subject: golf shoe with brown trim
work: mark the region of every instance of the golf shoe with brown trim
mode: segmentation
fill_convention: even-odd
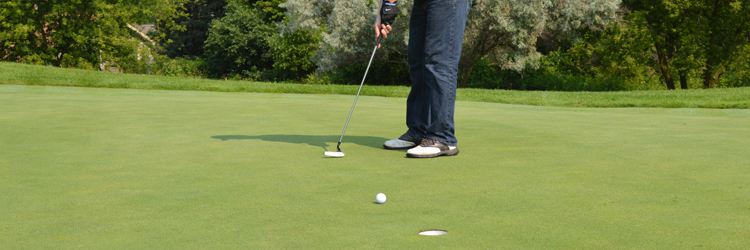
[[[455,155],[459,153],[457,147],[452,146],[448,146],[437,141],[433,139],[427,138],[423,140],[418,146],[408,150],[407,153],[407,157],[414,158],[432,158],[440,156],[451,156]]]

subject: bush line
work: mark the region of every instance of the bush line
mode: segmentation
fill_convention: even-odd
[[[358,89],[358,85],[320,85],[223,80],[215,80],[195,78],[123,74],[75,69],[70,69],[14,63],[0,62],[0,84],[108,88],[122,88],[152,90],[178,90],[235,92],[355,95]],[[601,92],[524,91],[475,89],[457,89],[457,101],[468,101],[526,105],[569,107],[642,107],[689,108],[746,109],[750,108],[750,87],[736,88],[678,90],[669,91],[665,90]],[[404,98],[408,96],[409,87],[399,86],[367,86],[362,89],[361,95]]]

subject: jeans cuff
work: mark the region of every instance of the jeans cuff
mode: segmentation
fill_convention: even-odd
[[[431,139],[432,139],[438,142],[447,146],[456,147],[457,147],[457,143],[450,143],[444,140],[438,138],[432,137],[425,137]]]

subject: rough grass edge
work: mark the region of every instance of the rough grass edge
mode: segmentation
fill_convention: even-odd
[[[0,85],[24,85],[139,89],[150,90],[176,90],[236,92],[350,95],[356,94],[359,85],[320,85],[205,79],[195,78],[122,74],[98,71],[60,68],[16,63],[0,62]],[[727,109],[750,109],[750,87],[739,88],[671,90],[596,92],[529,91],[476,89],[457,89],[457,100],[509,104],[566,107],[597,107],[602,108],[625,107],[700,108]],[[410,88],[403,86],[364,86],[360,95],[404,98],[408,96]]]

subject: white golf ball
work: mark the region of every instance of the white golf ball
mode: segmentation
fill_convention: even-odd
[[[376,199],[377,203],[382,204],[386,202],[386,195],[382,193],[380,193],[376,195]]]

